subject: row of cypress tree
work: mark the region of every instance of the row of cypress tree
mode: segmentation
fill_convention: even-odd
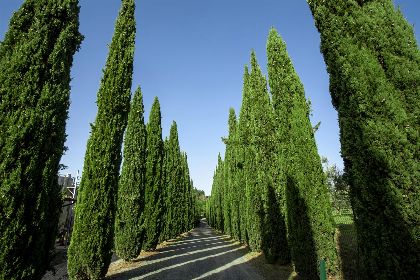
[[[155,97],[147,125],[144,124],[144,109],[141,91],[139,87],[135,92],[128,118],[127,130],[124,143],[124,160],[118,188],[117,204],[115,226],[115,250],[118,256],[128,261],[136,258],[142,250],[155,250],[158,243],[176,237],[180,234],[193,228],[199,217],[196,202],[196,197],[190,177],[186,154],[180,150],[176,122],[172,123],[169,139],[162,140],[161,115],[159,100]]]
[[[144,111],[141,90],[137,89],[130,107],[135,34],[134,0],[123,0],[117,21],[97,99],[98,113],[88,140],[82,179],[75,209],[75,222],[70,246],[68,252],[68,271],[70,279],[102,279],[106,273],[114,250],[125,260],[137,257],[141,249],[154,250],[158,241],[173,237],[193,227],[198,215],[193,185],[189,175],[186,154],[180,151],[176,123],[173,124],[167,146],[162,140],[161,117],[159,102],[155,99],[147,127],[144,123]],[[77,0],[26,0],[22,6],[13,16],[4,40],[0,44],[0,133],[0,279],[41,279],[50,265],[61,206],[61,189],[57,181],[60,159],[65,148],[65,124],[68,114],[70,86],[70,72],[74,54],[78,49],[83,38],[79,31],[79,6]],[[125,130],[124,162],[120,176],[121,148]],[[173,226],[165,217],[174,217],[177,226]]]
[[[229,114],[229,136],[224,140],[226,144],[225,159],[219,157],[207,210],[210,225],[249,245],[252,251],[263,251],[268,262],[294,263],[296,271],[306,279],[318,279],[318,260],[325,259],[330,275],[337,272],[337,256],[334,240],[334,229],[328,192],[314,137],[314,132],[309,117],[310,111],[309,104],[305,98],[303,86],[298,77],[287,53],[285,44],[276,31],[271,29],[267,44],[269,93],[267,86],[267,82],[260,69],[253,51],[251,55],[251,69],[245,68],[242,104],[238,121],[232,108]]]
[[[359,266],[360,279],[413,279],[420,269],[420,254],[419,163],[419,131],[420,53],[413,30],[399,10],[396,10],[391,0],[352,1],[337,1],[307,0],[321,38],[321,47],[330,77],[330,89],[333,105],[338,110],[341,147],[354,215],[358,242]],[[303,115],[309,114],[302,96],[303,89],[281,44],[275,44],[271,33],[268,44],[268,71],[270,88],[277,126],[277,170],[273,180],[268,176],[263,177],[266,182],[274,182],[278,189],[277,196],[280,207],[280,230],[284,218],[286,222],[287,237],[292,259],[298,272],[315,277],[317,259],[326,258],[330,272],[334,271],[335,255],[331,241],[332,225],[329,206],[320,169],[315,143],[308,140],[312,131]],[[229,119],[229,131],[224,162],[220,159],[216,170],[212,194],[208,208],[208,217],[213,226],[232,234],[237,239],[249,243],[252,249],[259,249],[253,243],[256,220],[263,225],[264,207],[260,207],[259,194],[251,187],[258,185],[262,171],[256,172],[247,166],[246,162],[260,167],[257,155],[249,157],[250,143],[256,152],[252,138],[259,130],[250,125],[246,99],[250,74],[246,71],[244,81],[244,98],[238,124],[232,110]],[[255,205],[249,205],[250,194],[256,194],[258,198],[253,198]],[[262,249],[268,256],[275,246],[268,250],[262,245]],[[229,207],[231,215],[226,215],[225,207]],[[260,217],[255,217],[255,210],[261,211]],[[284,234],[275,234],[280,242]],[[261,244],[270,243],[262,237]],[[246,196],[234,196],[245,192]],[[283,91],[291,94],[281,95]],[[245,125],[239,125],[246,119]],[[267,196],[266,203],[271,204]],[[306,251],[307,257],[302,257]]]
[[[116,254],[124,260],[131,260],[136,258],[142,250],[155,250],[159,241],[172,238],[192,228],[197,218],[193,185],[190,179],[186,154],[180,151],[176,122],[172,124],[169,139],[162,141],[161,113],[159,101],[155,98],[147,125],[144,122],[144,109],[141,88],[136,89],[130,109],[130,94],[132,79],[135,31],[134,0],[123,0],[116,26],[98,95],[98,113],[89,138],[85,158],[85,162],[75,210],[75,222],[71,241],[68,252],[68,271],[70,279],[102,279],[107,272],[114,249],[114,235]],[[127,125],[127,129],[124,144],[124,159],[120,177],[121,149],[124,131]]]

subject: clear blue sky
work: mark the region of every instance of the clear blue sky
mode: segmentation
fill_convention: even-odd
[[[204,0],[136,0],[137,32],[133,88],[140,84],[143,90],[147,121],[154,96],[158,96],[162,109],[164,137],[168,135],[172,120],[177,120],[181,148],[187,152],[191,175],[196,187],[203,189],[210,194],[213,172],[216,166],[218,152],[224,153],[224,145],[221,141],[221,136],[227,136],[227,123],[229,107],[233,107],[238,113],[241,101],[243,67],[248,62],[251,49],[255,49],[261,67],[266,74],[266,59],[265,48],[267,35],[271,26],[275,27],[287,43],[289,53],[306,90],[306,96],[311,100],[313,108],[312,123],[321,122],[316,138],[320,155],[327,157],[330,162],[342,166],[336,113],[332,106],[328,89],[328,77],[323,59],[319,50],[319,36],[305,0],[244,0],[240,1]],[[71,104],[67,126],[67,145],[69,150],[61,161],[70,168],[64,172],[74,174],[83,167],[83,160],[90,129],[89,123],[93,122],[97,111],[95,101],[103,68],[114,29],[114,25],[120,4],[120,0],[80,0],[81,9],[80,20],[80,31],[85,37],[80,50],[75,56],[72,72]],[[4,36],[11,15],[21,4],[23,0],[0,0],[0,40]],[[396,0],[403,13],[414,27],[420,26],[420,0]],[[419,30],[415,30],[419,42]]]

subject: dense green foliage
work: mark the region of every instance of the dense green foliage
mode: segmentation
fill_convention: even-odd
[[[420,269],[420,226],[419,165],[418,161],[420,148],[419,132],[420,52],[411,27],[390,0],[355,1],[328,1],[312,0],[308,2],[321,36],[321,47],[330,77],[330,93],[339,118],[341,149],[348,181],[358,237],[359,253],[362,275],[367,279],[412,279]]]
[[[50,251],[54,245],[61,205],[61,190],[57,182],[60,160],[64,150],[66,120],[68,115],[70,85],[70,70],[73,60],[73,56],[82,41],[82,37],[79,32],[79,9],[77,0],[36,1],[27,0],[11,18],[8,31],[0,45],[0,203],[0,279],[40,279],[49,267],[51,258]]]
[[[314,138],[314,133],[309,117],[309,106],[305,98],[303,87],[287,54],[285,44],[274,29],[270,32],[267,45],[269,79],[272,101],[269,96],[266,80],[259,67],[254,53],[251,54],[251,73],[245,68],[242,106],[238,124],[232,109],[229,116],[229,136],[225,140],[226,146],[225,161],[219,157],[207,210],[207,215],[210,225],[249,245],[251,250],[263,252],[268,262],[278,261],[282,263],[293,261],[296,271],[306,279],[318,279],[318,260],[326,259],[330,274],[334,274],[337,268],[337,259],[334,240],[334,229],[328,190]]]
[[[174,121],[170,130],[169,139],[166,139],[164,143],[165,152],[164,159],[164,180],[165,184],[164,189],[164,209],[162,231],[159,240],[161,241],[171,239],[176,237],[180,234],[193,228],[199,218],[197,207],[197,198],[194,194],[192,182],[190,178],[187,158],[186,154],[181,151],[179,144],[177,125]]]
[[[156,96],[153,103],[147,126],[147,156],[146,171],[145,210],[144,227],[146,235],[145,238],[144,249],[149,250],[155,250],[163,225],[162,221],[164,197],[163,188],[163,170],[164,146],[162,138],[161,117],[160,105]]]
[[[112,255],[114,232],[114,216],[116,208],[118,182],[121,160],[121,147],[129,110],[132,78],[135,34],[134,0],[123,0],[121,9],[116,23],[115,32],[111,44],[97,99],[98,111],[87,146],[82,177],[77,199],[73,232],[68,254],[68,271],[70,279],[100,279],[106,274]]]
[[[326,178],[327,184],[330,194],[330,198],[334,216],[335,215],[344,214],[352,214],[352,209],[349,196],[349,186],[346,179],[346,174],[339,168],[334,164],[330,166],[326,157],[322,158],[323,167]]]
[[[146,127],[144,123],[144,110],[142,93],[139,87],[135,93],[133,99],[128,118],[127,127],[124,143],[124,159],[118,187],[117,207],[115,217],[115,248],[117,255],[125,260],[134,259],[140,254],[145,234],[143,226],[144,218],[146,174],[146,148],[147,138]]]
[[[213,177],[212,191],[208,203],[208,209],[207,218],[210,225],[219,231],[223,231],[224,227],[224,218],[222,206],[223,194],[220,187],[224,185],[223,179],[224,167],[222,158],[219,153],[218,158],[218,163],[215,171]]]
[[[286,182],[286,213],[288,228],[288,238],[296,271],[308,279],[318,279],[318,261],[322,259],[326,260],[329,272],[334,273],[337,268],[337,259],[334,240],[334,228],[328,191],[314,137],[313,129],[309,117],[309,106],[305,98],[304,89],[287,53],[285,44],[275,30],[271,29],[267,45],[269,77],[274,106],[283,134],[280,143],[281,150],[285,153],[283,163]]]
[[[168,239],[175,238],[181,231],[180,227],[181,227],[180,221],[179,208],[181,207],[181,203],[180,199],[182,198],[180,191],[182,180],[181,152],[179,147],[177,127],[175,121],[171,126],[168,144],[164,147],[166,148],[165,155],[167,157],[165,169],[166,193],[165,201],[167,206],[165,216],[166,221],[165,228],[165,235],[164,239]]]
[[[229,130],[229,134],[226,140],[226,144],[225,161],[226,163],[224,171],[225,172],[224,177],[225,182],[224,183],[226,196],[224,200],[225,201],[224,212],[224,217],[225,223],[224,227],[227,228],[226,233],[232,235],[235,239],[239,240],[239,230],[240,224],[239,220],[240,218],[238,196],[235,180],[236,163],[235,150],[236,124],[237,125],[236,115],[234,109],[230,107],[228,124]]]
[[[194,213],[193,213],[197,220],[193,221],[194,223],[198,221],[199,218],[205,217],[206,211],[207,198],[203,190],[198,190],[200,189],[193,188],[193,199],[195,196],[196,202]],[[194,204],[194,199],[193,202]]]

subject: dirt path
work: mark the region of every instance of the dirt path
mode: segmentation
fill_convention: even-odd
[[[238,279],[249,279],[256,280],[265,279],[259,273],[257,268],[249,263],[248,250],[241,245],[228,240],[226,236],[216,234],[203,220],[199,227],[188,233],[186,237],[181,240],[168,243],[165,247],[158,249],[155,254],[141,257],[137,260],[137,264],[131,264],[136,267],[122,269],[122,271],[115,271],[107,278],[116,280],[129,279]],[[118,262],[122,265],[120,260],[112,266],[118,266]]]

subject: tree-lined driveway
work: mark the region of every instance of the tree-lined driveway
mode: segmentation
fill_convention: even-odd
[[[167,246],[156,250],[156,254],[139,258],[138,260],[139,264],[136,268],[119,272],[109,276],[110,279],[186,279],[250,279],[255,280],[264,279],[260,274],[255,266],[251,265],[246,255],[248,252],[247,248],[231,241],[225,236],[218,234],[212,230],[204,220],[201,220],[199,227],[188,233],[186,237],[181,240],[169,242]]]

